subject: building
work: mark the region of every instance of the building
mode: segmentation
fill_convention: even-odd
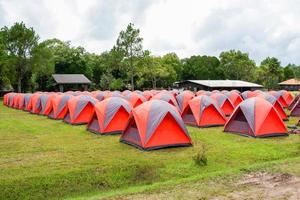
[[[291,79],[284,81],[280,83],[279,84],[282,89],[290,91],[296,91],[300,90],[300,80],[296,79]]]
[[[186,80],[184,81],[176,82],[175,81],[174,86],[179,89],[187,89],[192,91],[205,90],[209,91],[216,90],[231,90],[235,89],[240,91],[242,92],[247,90],[251,90],[262,89],[263,87],[264,86],[258,84],[244,81],[236,80]]]
[[[63,93],[64,89],[71,90],[75,89],[78,90],[87,90],[89,84],[90,86],[91,82],[87,77],[82,74],[53,74],[52,76],[54,79],[59,88],[59,91]]]

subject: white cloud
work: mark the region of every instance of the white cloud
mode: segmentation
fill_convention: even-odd
[[[81,45],[89,51],[98,53],[110,49],[115,42],[119,32],[126,27],[127,23],[133,22],[141,30],[141,34],[144,39],[144,47],[159,56],[168,52],[176,52],[181,58],[197,54],[219,55],[221,51],[232,49],[238,49],[249,52],[250,56],[258,63],[267,56],[274,56],[279,58],[283,64],[292,63],[300,64],[300,27],[298,23],[300,16],[300,1],[294,0],[230,0],[226,1],[218,0],[203,1],[197,0],[130,0],[126,1],[120,0],[103,1],[93,0],[42,0],[38,1],[30,0],[0,0],[0,26],[11,25],[17,21],[23,21],[29,26],[33,26],[43,40],[56,37],[63,40],[70,40],[73,45]]]

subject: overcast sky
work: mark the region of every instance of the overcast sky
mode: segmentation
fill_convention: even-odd
[[[149,49],[154,55],[162,55],[169,52],[175,52],[182,58],[197,54],[218,56],[222,50],[238,49],[249,53],[250,57],[258,63],[267,56],[274,56],[280,59],[283,65],[290,63],[300,64],[300,0],[208,0],[204,1],[196,0],[87,0],[0,0],[0,26],[9,26],[18,21],[24,21],[27,26],[32,26],[40,36],[42,40],[52,38],[57,38],[63,40],[70,40],[74,46],[79,45],[85,47],[88,51],[98,53],[111,49],[120,31],[126,28],[128,23],[133,22],[141,31],[141,35],[144,39],[143,43],[145,49]]]

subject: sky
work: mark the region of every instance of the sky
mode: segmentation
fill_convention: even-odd
[[[0,27],[12,25],[16,22],[23,21],[26,25],[34,28],[42,40],[54,38],[70,42],[75,46],[82,46],[89,52],[99,53],[111,49],[115,43],[120,31],[125,29],[130,22],[134,23],[136,27],[140,29],[144,48],[149,50],[155,55],[163,55],[170,52],[174,52],[181,58],[189,57],[193,55],[210,55],[217,56],[223,51],[234,49],[249,53],[250,58],[255,60],[258,65],[267,56],[277,57],[284,66],[289,63],[300,64],[300,0],[192,0],[0,0]]]

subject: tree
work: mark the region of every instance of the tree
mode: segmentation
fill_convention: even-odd
[[[2,36],[0,33],[0,89],[6,86],[9,82],[8,74],[7,63],[7,53],[5,49],[5,45],[4,45]]]
[[[250,59],[248,54],[240,51],[230,50],[231,51],[226,51],[221,53],[219,57],[220,57],[220,69],[222,70],[225,79],[242,80],[251,81],[253,80],[255,75],[256,65],[254,61]]]
[[[192,56],[183,60],[183,68],[182,79],[186,79],[184,80],[191,79],[211,80],[214,79],[224,79],[219,67],[220,63],[220,62],[217,57],[211,56],[202,56],[198,55],[200,56]]]
[[[125,31],[121,31],[117,40],[116,45],[114,48],[122,54],[124,60],[123,61],[128,71],[130,78],[131,85],[131,89],[134,90],[134,77],[136,74],[136,70],[137,66],[136,64],[139,58],[143,55],[142,41],[143,39],[138,35],[140,34],[140,30],[134,28],[134,24],[130,23],[127,27]]]
[[[24,78],[26,74],[30,69],[29,61],[32,56],[32,51],[34,47],[38,44],[39,36],[35,32],[32,27],[28,29],[23,22],[20,23],[16,23],[11,27],[9,28],[5,26],[1,30],[3,37],[4,44],[9,54],[10,64],[13,68],[10,72],[15,72],[15,76],[17,81],[18,92],[22,92],[22,81],[27,81]]]
[[[289,80],[287,79],[295,78],[295,74],[293,68],[289,65],[291,64],[287,65],[288,66],[284,67],[283,71],[284,75],[284,80]]]
[[[276,58],[272,57],[268,57],[262,61],[260,67],[258,71],[258,76],[257,76],[259,80],[266,88],[271,89],[277,89],[278,87],[278,83],[283,80],[283,78],[284,76],[282,67],[280,65],[280,61]]]
[[[162,57],[156,57],[151,55],[150,51],[146,50],[143,57],[142,58],[138,63],[139,67],[138,74],[137,86],[146,88],[153,87],[151,88],[161,87],[166,87],[173,83],[176,80],[177,76],[175,68],[178,64],[178,60],[173,56],[175,55],[167,54]]]
[[[32,58],[30,64],[32,68],[32,77],[31,79],[35,89],[43,91],[47,90],[47,89],[52,86],[49,85],[49,80],[51,76],[54,72],[55,64],[54,60],[54,56],[51,50],[48,46],[48,45],[47,41],[44,41],[36,46],[33,50],[32,53]]]
[[[175,54],[177,53],[168,53],[162,57],[162,62],[164,65],[168,65],[172,67],[175,70],[176,76],[174,81],[179,80],[181,80],[183,68],[183,65],[181,61],[177,55]]]

